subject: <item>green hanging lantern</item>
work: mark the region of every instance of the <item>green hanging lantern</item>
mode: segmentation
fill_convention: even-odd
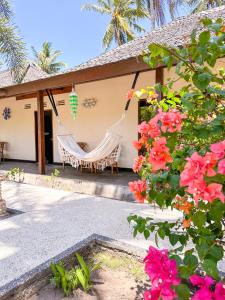
[[[75,91],[75,89],[73,85],[72,91],[69,96],[69,100],[70,104],[71,112],[74,119],[76,118],[78,105],[78,97]]]

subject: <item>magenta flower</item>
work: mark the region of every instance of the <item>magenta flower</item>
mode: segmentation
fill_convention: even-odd
[[[217,300],[224,300],[225,298],[225,284],[221,282],[220,282],[216,284],[214,295],[214,299]]]
[[[194,295],[191,299],[194,300],[213,300],[213,293],[210,288],[214,283],[214,281],[210,276],[202,277],[198,275],[192,275],[190,278],[190,280],[193,286],[197,286],[199,289]]]
[[[168,254],[168,250],[159,250],[151,246],[150,245],[148,253],[144,260],[145,264],[145,270],[149,277],[151,281],[151,291],[146,292],[145,299],[158,299],[160,298],[164,300],[171,300],[175,299],[176,295],[175,291],[170,287],[174,286],[179,285],[180,281],[176,264],[176,261],[172,259],[169,259]],[[152,298],[157,297],[159,298]]]

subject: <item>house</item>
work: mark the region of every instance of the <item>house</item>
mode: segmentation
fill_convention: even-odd
[[[9,71],[0,73],[0,141],[8,141],[7,158],[16,160],[29,161],[39,161],[39,173],[45,174],[45,157],[50,162],[60,162],[57,143],[57,121],[52,107],[45,90],[50,90],[54,96],[56,106],[61,120],[68,132],[74,134],[77,141],[86,143],[89,150],[93,149],[102,139],[107,128],[117,121],[123,113],[126,102],[126,93],[131,87],[136,73],[140,72],[136,85],[136,89],[159,82],[163,83],[170,77],[174,75],[174,68],[169,72],[163,67],[152,70],[142,61],[142,54],[150,43],[154,42],[177,46],[188,43],[190,34],[194,28],[201,30],[200,19],[207,17],[214,19],[221,18],[225,19],[225,6],[177,19],[169,24],[150,32],[145,35],[101,55],[65,72],[55,75],[48,75],[31,65],[29,66],[26,74],[21,84],[14,84]],[[122,149],[119,166],[123,168],[131,168],[134,158],[137,154],[132,145],[132,141],[137,139],[137,126],[139,119],[140,104],[134,100],[131,104],[124,126],[123,133]],[[72,119],[68,98],[73,84],[75,84],[79,100],[77,119]],[[11,109],[11,118],[5,120],[2,115],[3,110],[7,107]],[[85,105],[86,99],[95,99],[93,106]],[[49,135],[49,140],[45,146],[45,135]],[[179,80],[175,85],[183,85]]]

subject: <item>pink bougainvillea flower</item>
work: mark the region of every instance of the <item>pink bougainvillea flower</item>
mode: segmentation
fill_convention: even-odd
[[[215,176],[216,174],[215,170],[214,169],[217,163],[218,159],[217,160],[217,156],[216,154],[211,152],[207,152],[205,156],[203,158],[205,164],[204,167],[205,171],[204,169],[206,175],[209,176]]]
[[[161,128],[162,132],[169,132],[174,133],[172,132],[177,132],[181,131],[181,124],[183,119],[186,118],[186,115],[182,114],[178,111],[174,110],[172,110],[168,112],[164,112],[161,110],[159,110],[158,117],[162,124]]]
[[[183,171],[181,174],[180,179],[180,185],[182,186],[186,186],[190,184],[193,180],[203,178],[204,172],[205,162],[202,156],[201,156],[196,152],[192,154],[193,155],[189,158],[187,158],[187,162]]]
[[[188,192],[189,193],[193,195],[193,198],[195,201],[197,205],[200,199],[204,199],[205,193],[207,187],[205,181],[200,178],[201,179],[196,179],[189,183],[187,190]]]
[[[225,159],[221,159],[223,160],[219,161],[218,166],[218,173],[224,175],[225,175]]]
[[[139,172],[141,170],[143,163],[145,159],[145,157],[141,155],[139,156],[134,160],[133,171],[135,172]]]
[[[138,132],[142,135],[144,135],[149,138],[149,137],[152,138],[158,137],[160,134],[161,133],[160,130],[158,123],[158,119],[156,119],[155,117],[148,122],[148,123],[145,121],[138,125]]]
[[[156,140],[155,141],[154,140],[152,149],[150,151],[148,161],[152,166],[152,171],[156,171],[162,169],[167,169],[166,165],[167,163],[171,163],[173,161],[169,151],[169,149],[170,148],[166,147],[166,139],[167,138],[163,137]]]
[[[160,133],[160,128],[158,124],[158,117],[156,116],[150,120],[148,124],[149,124],[149,135],[151,138],[155,138],[160,136],[161,132]]]
[[[203,199],[209,201],[209,202],[213,202],[214,200],[219,199],[223,202],[225,201],[225,197],[222,191],[223,187],[221,184],[216,183],[212,183],[208,185],[205,190],[204,197]]]
[[[220,282],[216,284],[214,295],[214,299],[217,300],[224,300],[225,298],[225,283],[221,282]]]
[[[212,144],[210,148],[212,152],[216,154],[218,159],[224,158],[225,154],[225,140],[214,144]]]
[[[202,277],[198,275],[193,275],[191,276],[190,277],[190,282],[191,282],[193,286],[197,286],[199,289],[194,295],[191,299],[194,300],[212,300],[213,298],[213,293],[210,288],[214,283],[214,281],[210,276]]]
[[[129,182],[129,188],[130,190],[134,195],[137,201],[141,202],[139,203],[144,203],[144,202],[146,198],[146,192],[147,186],[145,181],[139,180],[137,181]]]
[[[145,121],[143,122],[142,123],[138,125],[138,132],[141,134],[148,135],[149,131],[149,124]]]

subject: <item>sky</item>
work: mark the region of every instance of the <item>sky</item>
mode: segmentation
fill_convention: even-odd
[[[107,16],[100,15],[94,12],[81,11],[82,4],[89,2],[96,2],[93,0],[66,0],[62,1],[56,0],[11,0],[12,5],[15,15],[14,21],[19,28],[20,34],[23,38],[26,44],[29,57],[32,58],[31,46],[35,47],[38,51],[44,41],[50,41],[55,49],[60,50],[64,53],[59,59],[66,62],[68,67],[73,67],[90,59],[104,52],[101,43],[103,35],[109,19]],[[150,30],[150,24],[148,19],[141,24],[148,30]]]

